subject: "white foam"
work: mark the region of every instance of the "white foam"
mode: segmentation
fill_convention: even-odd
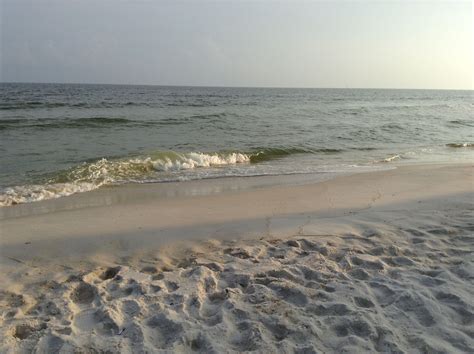
[[[397,154],[398,155],[394,155],[386,158],[381,161],[382,162],[391,162],[395,160],[401,159],[401,156]]]
[[[173,160],[167,157],[163,159],[159,159],[154,161],[150,160],[156,170],[161,171],[186,170],[201,167],[208,167],[250,162],[250,158],[248,155],[240,153],[233,153],[226,155],[213,154],[213,155],[192,152],[187,154],[179,155],[178,159]]]
[[[90,191],[105,185],[128,182],[138,182],[145,179],[154,172],[169,172],[217,166],[231,165],[250,162],[250,157],[241,153],[217,154],[208,154],[192,152],[183,154],[176,153],[162,154],[154,159],[150,157],[125,160],[110,161],[104,158],[89,164],[83,164],[63,174],[59,178],[69,181],[61,184],[54,179],[43,185],[30,185],[10,187],[0,190],[0,206],[9,206],[22,203],[27,203],[67,196],[77,193]]]
[[[3,189],[0,193],[0,206],[9,206],[17,204],[34,202],[43,200],[52,199],[71,195],[77,193],[90,191],[99,188],[101,184],[87,183],[83,182],[81,183],[64,183],[41,185],[31,185],[10,187]]]

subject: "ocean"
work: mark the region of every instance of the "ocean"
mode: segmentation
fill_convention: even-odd
[[[155,183],[241,176],[308,174],[319,176],[344,174],[391,168],[400,164],[421,163],[472,162],[474,157],[473,91],[344,89],[231,88],[61,84],[31,84],[1,83],[0,88],[0,206],[39,201],[126,183]]]

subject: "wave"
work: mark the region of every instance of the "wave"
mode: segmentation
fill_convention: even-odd
[[[0,206],[7,206],[17,204],[56,198],[82,192],[90,191],[106,185],[111,185],[127,183],[140,183],[153,181],[157,182],[164,181],[181,180],[187,170],[191,170],[203,168],[223,168],[239,164],[252,164],[281,158],[296,154],[314,153],[331,154],[342,152],[342,149],[307,149],[294,147],[296,148],[270,148],[254,149],[250,152],[228,151],[211,153],[191,152],[158,151],[147,155],[124,159],[110,159],[104,158],[82,163],[66,170],[60,171],[36,184],[4,188],[0,193]]]
[[[390,131],[397,130],[404,130],[403,126],[399,125],[401,124],[391,123],[387,123],[389,124],[385,124],[380,127],[382,130],[390,132]]]
[[[160,172],[167,173],[198,168],[221,167],[227,165],[234,165],[240,163],[250,163],[250,156],[239,152],[206,154],[197,152],[180,153],[169,151],[171,152],[158,152],[146,157],[129,159],[109,160],[104,158],[94,162],[86,163],[58,173],[43,184],[10,187],[0,190],[0,206],[8,206],[16,204],[51,199],[96,189],[102,186],[132,182],[142,182]]]
[[[10,206],[18,204],[27,203],[57,198],[71,195],[77,193],[91,191],[100,187],[101,186],[91,183],[82,183],[78,182],[76,183],[62,183],[38,185],[32,185],[9,187],[0,190],[0,207],[5,206]]]
[[[209,102],[189,102],[184,100],[182,101],[172,102],[166,103],[166,106],[173,107],[217,107],[218,105],[217,103]]]
[[[51,129],[74,128],[86,128],[103,127],[117,125],[132,125],[147,126],[153,124],[153,122],[135,120],[118,117],[86,117],[84,118],[79,118],[57,119],[50,118],[42,119],[9,119],[0,121],[0,130],[21,129],[27,129],[31,128],[36,129]]]
[[[445,147],[456,149],[474,148],[474,143],[447,143],[449,144],[426,147],[420,147],[414,150],[401,152],[392,154],[386,157],[379,160],[373,161],[376,163],[388,163],[400,160],[418,159],[422,156],[426,157],[429,156],[436,156],[443,155],[442,148]]]
[[[0,103],[0,110],[14,110],[27,109],[48,108],[56,108],[60,107],[71,106],[70,105],[63,103],[58,103],[38,101],[26,101],[22,102],[10,102]]]
[[[209,154],[197,152],[181,153],[170,151],[164,152],[163,151],[152,153],[145,157],[139,157],[128,159],[109,160],[105,158],[92,162],[82,164],[60,173],[47,182],[52,183],[85,182],[99,184],[108,184],[142,180],[156,172],[169,172],[187,170],[198,168],[212,167],[237,164],[250,162],[250,157],[245,154],[237,152],[225,153],[213,153]]]
[[[449,143],[445,146],[452,148],[472,148],[474,147],[474,143]]]
[[[56,119],[52,118],[22,119],[8,119],[0,121],[0,130],[23,129],[50,129],[73,128],[96,128],[113,126],[118,125],[135,126],[139,126],[143,127],[157,125],[176,125],[187,124],[195,122],[217,122],[226,116],[226,113],[216,113],[212,114],[194,115],[181,118],[177,118],[171,117],[158,120],[138,120],[119,117],[94,117],[72,118]]]
[[[255,148],[248,151],[192,152],[158,151],[144,155],[125,158],[101,158],[85,162],[44,177],[29,185],[9,187],[0,189],[0,206],[7,206],[56,198],[82,192],[88,192],[103,186],[130,183],[165,182],[201,178],[210,178],[210,176],[227,176],[248,175],[244,170],[233,167],[238,164],[256,164],[277,159],[288,158],[294,155],[303,154],[338,154],[350,150],[375,150],[374,147],[333,148],[280,147],[270,148]],[[395,154],[377,162],[391,162],[406,157],[399,154]],[[191,170],[212,168],[212,172],[191,172]],[[215,170],[223,168],[223,171]]]
[[[401,155],[397,154],[396,155],[392,155],[385,158],[381,160],[377,161],[378,162],[384,162],[386,163],[401,159],[402,157]]]
[[[309,149],[299,148],[256,148],[254,152],[250,154],[250,162],[255,163],[272,160],[275,159],[280,158],[291,155],[296,154],[310,153],[311,151]]]
[[[352,148],[351,149],[351,150],[362,151],[373,151],[378,149],[374,147],[354,147]]]
[[[154,123],[158,125],[175,125],[188,124],[193,122],[200,121],[217,122],[228,115],[225,113],[213,113],[211,114],[194,115],[181,118],[173,117],[166,118],[155,121]]]
[[[129,125],[142,124],[143,122],[136,121],[124,118],[104,117],[90,117],[86,118],[79,118],[64,120],[59,121],[61,122],[47,124],[45,127],[50,128],[56,128],[79,127],[97,127],[115,125]],[[41,125],[37,125],[41,127]]]
[[[36,101],[23,101],[21,102],[8,102],[0,103],[0,110],[26,110],[41,109],[64,108],[80,109],[85,108],[120,108],[134,106],[149,106],[149,103],[139,102],[106,102],[106,101],[94,103],[86,102],[77,102],[73,103],[69,102],[58,102]]]
[[[449,124],[456,125],[472,127],[474,127],[474,121],[470,120],[459,119],[457,120],[452,120],[448,122]]]
[[[335,111],[335,113],[339,114],[348,115],[359,115],[369,113],[370,109],[368,107],[362,106],[363,107],[345,108],[337,108]]]

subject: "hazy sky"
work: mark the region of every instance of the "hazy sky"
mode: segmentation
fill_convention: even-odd
[[[0,0],[1,22],[1,81],[36,82],[59,82],[225,86],[332,87],[419,88],[473,88],[473,15],[471,1],[327,1],[222,1],[70,0]]]

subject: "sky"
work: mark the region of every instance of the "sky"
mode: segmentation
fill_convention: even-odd
[[[474,74],[473,51],[473,14],[471,1],[376,1],[346,0],[320,1],[222,0],[218,1],[84,0],[0,0],[0,82],[48,82],[212,86],[394,88],[473,89]]]

